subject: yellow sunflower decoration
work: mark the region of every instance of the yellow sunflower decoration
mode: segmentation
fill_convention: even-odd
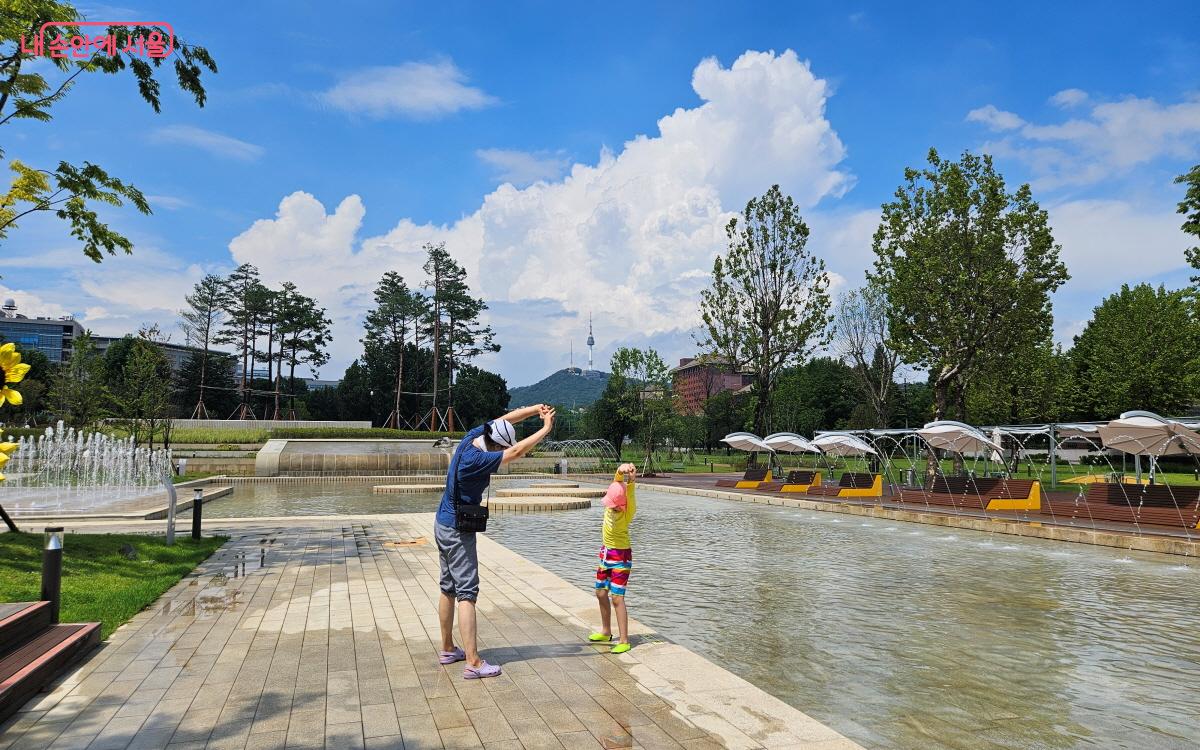
[[[21,354],[17,352],[13,343],[7,343],[0,346],[0,367],[4,374],[4,383],[0,390],[0,404],[9,403],[15,406],[21,405],[22,398],[19,392],[10,387],[10,385],[21,382],[30,369],[30,365],[21,362]]]
[[[9,386],[23,380],[30,369],[30,365],[21,362],[21,354],[17,352],[13,343],[7,343],[0,346],[0,368],[4,375],[4,381],[0,389],[0,405],[8,403],[18,407],[23,401],[21,394]],[[18,447],[18,443],[8,442],[0,442],[0,469],[8,462],[10,456]],[[0,473],[0,481],[5,480],[4,476]]]
[[[2,468],[9,460],[11,454],[19,447],[17,443],[11,442],[0,442],[0,468]],[[0,473],[0,481],[5,480],[5,476]]]

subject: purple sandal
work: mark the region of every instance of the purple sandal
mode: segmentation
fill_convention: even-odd
[[[501,666],[490,664],[482,659],[478,667],[465,666],[463,674],[464,679],[478,679],[497,676],[501,674]]]
[[[446,665],[465,660],[465,652],[461,648],[456,646],[452,651],[439,651],[439,664]]]

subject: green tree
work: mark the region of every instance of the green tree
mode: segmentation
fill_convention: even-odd
[[[1070,354],[1075,367],[1077,407],[1081,416],[1091,419],[1110,419],[1127,410],[1142,409],[1165,414],[1179,414],[1195,403],[1200,379],[1197,368],[1200,363],[1200,329],[1195,318],[1194,307],[1186,292],[1140,284],[1133,287],[1125,285],[1095,308],[1092,318],[1075,342]]]
[[[116,416],[125,422],[136,443],[146,442],[152,449],[157,435],[169,424],[170,386],[171,381],[169,364],[159,347],[145,337],[132,338],[132,345],[123,367],[121,379],[111,391]]]
[[[404,373],[405,354],[411,334],[415,346],[420,322],[427,314],[426,298],[419,293],[409,289],[402,276],[393,270],[383,275],[374,292],[375,307],[368,311],[364,321],[364,358],[373,372],[382,375],[389,375],[394,386],[392,411],[383,425],[399,428],[401,424],[401,405],[404,388]]]
[[[211,346],[219,330],[224,313],[222,309],[225,293],[225,281],[217,275],[209,274],[196,283],[191,294],[185,296],[187,307],[179,312],[186,342],[200,351],[198,372],[188,374],[197,377],[197,399],[191,410],[192,418],[202,419],[208,418],[208,409],[205,403],[205,390]]]
[[[59,418],[69,425],[78,429],[92,426],[107,414],[107,406],[109,402],[109,392],[105,378],[104,362],[87,332],[74,339],[70,358],[59,369],[51,384],[50,401]]]
[[[121,338],[111,341],[101,356],[105,381],[112,388],[118,388],[124,376],[125,367],[133,352],[135,340],[133,334],[127,334]]]
[[[350,364],[338,386],[339,418],[343,420],[369,420],[374,423],[376,411],[368,370],[357,359]]]
[[[509,400],[509,393],[505,379],[499,375],[470,365],[462,365],[459,370],[457,388],[458,393],[455,409],[459,419],[458,429],[465,429],[501,415],[507,411]]]
[[[837,307],[834,319],[834,338],[839,354],[851,367],[855,380],[865,399],[867,408],[864,413],[865,427],[885,427],[890,421],[891,398],[899,357],[889,341],[887,299],[875,285],[869,284],[860,289],[850,291],[843,295]]]
[[[1175,182],[1186,186],[1185,198],[1177,205],[1177,212],[1186,218],[1181,227],[1184,232],[1191,235],[1200,241],[1200,164],[1196,164],[1186,173],[1176,178]],[[1195,269],[1200,270],[1200,245],[1185,249],[1185,255],[1190,265]],[[1200,283],[1200,277],[1192,277],[1193,283]]]
[[[701,293],[700,309],[704,333],[700,345],[726,358],[736,369],[753,373],[756,402],[753,423],[758,434],[769,433],[773,393],[779,373],[786,367],[804,361],[814,349],[828,343],[829,306],[829,279],[822,261],[806,249],[809,231],[790,196],[784,196],[776,184],[762,196],[748,201],[741,219],[734,217],[725,228],[729,243],[727,254],[714,260],[712,286]]]
[[[753,416],[752,399],[731,390],[726,390],[711,395],[704,403],[702,412],[705,426],[705,447],[711,450],[715,447],[724,447],[719,443],[720,439],[729,433],[746,430]]]
[[[291,282],[284,282],[278,301],[279,366],[275,378],[275,416],[279,416],[280,385],[284,366],[288,368],[288,389],[290,402],[291,418],[294,418],[296,386],[295,369],[300,364],[306,364],[312,372],[328,363],[329,359],[327,348],[332,338],[331,323],[324,308],[319,308],[315,299],[299,293]]]
[[[0,126],[22,119],[46,122],[52,119],[52,107],[66,97],[82,73],[120,74],[127,70],[134,76],[140,96],[158,113],[161,109],[160,84],[154,74],[164,61],[160,57],[147,60],[132,51],[107,55],[98,50],[84,59],[56,58],[35,54],[33,40],[45,22],[77,22],[84,19],[72,4],[51,0],[0,0]],[[61,160],[54,168],[30,166],[15,158],[8,164],[14,176],[7,190],[0,195],[0,241],[26,216],[50,212],[67,223],[88,257],[98,262],[107,254],[132,251],[132,241],[103,222],[94,208],[98,204],[121,206],[127,202],[144,214],[152,212],[142,192],[89,161],[77,166]],[[202,68],[216,74],[217,66],[206,49],[176,39],[172,58],[179,88],[203,108],[207,95],[201,80]],[[116,50],[124,50],[127,42],[162,29],[112,26],[106,32],[116,39]],[[55,71],[62,79],[52,84],[42,72]],[[48,68],[39,64],[49,61]]]
[[[239,417],[245,418],[248,406],[248,381],[251,377],[256,345],[258,319],[262,312],[262,304],[266,290],[261,284],[258,269],[251,264],[241,264],[226,280],[222,302],[225,318],[214,339],[214,343],[232,346],[241,366],[239,381]]]
[[[639,349],[620,347],[614,353],[609,364],[614,377],[619,377],[627,392],[618,407],[626,411],[625,415],[635,427],[634,434],[642,444],[644,451],[643,472],[650,472],[653,467],[653,452],[666,433],[666,426],[674,412],[670,392],[670,374],[668,366],[654,349]]]
[[[454,408],[454,374],[456,363],[467,363],[484,352],[497,352],[501,348],[494,341],[494,333],[491,328],[480,323],[479,317],[488,307],[481,299],[472,296],[466,281],[466,270],[446,251],[444,243],[424,245],[427,256],[423,269],[427,276],[425,287],[430,291],[426,314],[428,334],[433,346],[433,375],[432,379],[433,409],[438,407],[441,365],[444,359],[447,366],[446,390],[448,407]]]
[[[829,357],[816,357],[798,367],[789,368],[779,377],[778,394],[773,421],[783,430],[809,435],[819,430],[845,429],[851,427],[850,420],[857,406],[867,403],[858,397],[859,391],[852,369],[838,359]]]
[[[976,424],[1021,424],[1033,422],[1058,422],[1073,418],[1074,371],[1069,356],[1047,338],[997,360],[973,379],[967,394],[968,417],[970,422]]]
[[[196,351],[185,358],[182,366],[173,378],[173,401],[176,413],[195,414],[194,408],[201,400],[201,383],[203,383],[203,398],[207,409],[223,418],[233,413],[238,408],[239,398],[235,376],[236,362],[234,357],[218,352],[210,352],[206,358],[203,352]]]
[[[965,390],[970,378],[995,361],[1047,337],[1052,324],[1050,295],[1069,278],[1044,212],[1033,198],[1028,184],[1009,193],[990,156],[979,157],[966,152],[959,162],[942,160],[934,149],[929,150],[929,169],[905,169],[905,183],[895,192],[895,201],[882,205],[883,217],[873,239],[874,272],[867,275],[886,297],[889,311],[889,338],[902,359],[930,372],[934,396],[934,419],[947,418],[954,394],[959,419],[966,419]]]
[[[610,442],[619,453],[623,447],[625,439],[633,435],[637,427],[635,418],[637,394],[622,375],[613,372],[610,376],[600,397],[589,406],[583,417],[583,430],[590,437],[602,438]]]

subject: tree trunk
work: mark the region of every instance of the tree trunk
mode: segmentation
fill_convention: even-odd
[[[296,348],[293,348],[290,360],[289,379],[289,410],[294,413],[295,406],[294,379],[294,372],[296,364],[296,356],[297,352]]]
[[[756,375],[755,381],[757,394],[754,418],[754,426],[756,434],[763,436],[769,435],[771,401],[770,397],[769,376],[761,372]]]
[[[453,409],[454,363],[454,317],[449,318],[449,327],[447,341],[448,371],[447,372],[447,389],[448,387],[447,402],[448,409],[451,413]]]
[[[399,420],[402,385],[404,355],[403,348],[404,344],[402,335],[399,340],[397,362],[397,374],[393,413],[395,420],[395,425],[398,430],[400,427]]]
[[[432,408],[430,418],[430,430],[434,431],[437,411],[439,375],[440,341],[440,307],[435,295],[434,310],[433,347],[432,397]],[[435,278],[435,294],[436,296],[438,285],[437,280]]]
[[[939,376],[934,382],[934,412],[933,417],[934,421],[942,420],[946,413],[948,397],[947,391],[950,383],[949,379]],[[926,489],[930,488],[939,468],[938,459],[936,450],[927,444]]]

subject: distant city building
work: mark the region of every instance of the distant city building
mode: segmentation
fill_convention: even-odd
[[[154,344],[166,358],[173,375],[180,371],[189,357],[204,352],[201,348],[187,345],[168,342],[156,341]],[[99,354],[103,356],[111,345],[125,337],[113,337],[92,335],[91,338]],[[233,357],[229,353],[209,349],[210,357]]]
[[[705,402],[716,394],[727,391],[740,391],[748,387],[752,380],[751,375],[736,372],[726,359],[713,355],[702,355],[698,357],[681,359],[678,367],[672,370],[672,387],[677,398],[680,411],[686,414],[696,414],[703,410]]]
[[[14,299],[6,299],[0,310],[0,341],[14,343],[20,348],[26,350],[34,349],[44,354],[51,362],[60,363],[69,359],[74,339],[84,333],[84,328],[70,316],[63,316],[59,318],[43,317],[28,317],[17,312],[17,307]]]
[[[304,378],[303,380],[306,384],[308,391],[315,391],[332,389],[336,389],[340,384],[341,380],[325,380],[310,378]]]

